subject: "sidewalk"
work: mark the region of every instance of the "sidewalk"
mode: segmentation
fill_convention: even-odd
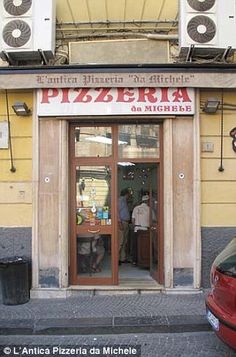
[[[53,335],[62,334],[94,334],[156,332],[179,332],[202,331],[209,330],[210,327],[205,317],[205,308],[204,301],[206,292],[202,292],[197,294],[172,294],[161,293],[142,295],[137,294],[133,295],[98,295],[90,296],[82,295],[65,299],[31,299],[28,303],[21,305],[9,306],[0,304],[0,334],[4,335],[29,334],[49,334]]]

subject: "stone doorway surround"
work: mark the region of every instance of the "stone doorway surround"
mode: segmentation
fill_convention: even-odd
[[[33,281],[31,297],[62,297],[69,288],[68,283],[68,214],[68,121],[64,119],[52,118],[39,118],[35,115],[33,119],[33,219],[32,242]],[[175,260],[174,244],[176,239],[174,230],[175,224],[175,216],[173,211],[175,195],[173,183],[177,174],[173,169],[173,161],[176,151],[174,147],[173,131],[178,121],[181,127],[188,126],[191,134],[193,167],[192,172],[192,198],[191,243],[191,258],[194,263],[191,267],[192,275],[192,284],[182,288],[184,290],[192,289],[199,290],[201,282],[201,246],[200,223],[200,148],[199,115],[198,108],[194,117],[186,117],[166,118],[163,125],[164,157],[164,272],[165,279],[163,289],[181,290],[180,286],[175,286],[174,276]],[[54,214],[50,225],[50,218],[46,223],[42,221],[42,207],[40,203],[42,196],[50,198],[50,184],[54,184],[52,191],[54,195],[47,202],[44,208]],[[40,167],[41,147],[47,151],[48,165]],[[196,91],[196,103],[199,103],[199,93]],[[55,166],[55,151],[56,155],[56,171],[50,169]],[[43,211],[44,217],[47,220],[47,212]],[[36,113],[36,94],[35,97],[35,108],[34,113]],[[54,138],[53,144],[49,139]],[[46,138],[42,139],[43,132]],[[43,233],[46,228],[47,234]],[[172,123],[176,120],[175,126]]]

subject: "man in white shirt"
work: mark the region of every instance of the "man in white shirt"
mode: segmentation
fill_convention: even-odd
[[[142,203],[134,208],[132,214],[132,222],[134,226],[134,234],[132,248],[132,256],[133,254],[132,261],[133,265],[137,265],[137,239],[138,231],[142,230],[148,230],[150,226],[150,208],[148,205],[149,199],[149,195],[145,195],[143,196],[142,197]]]

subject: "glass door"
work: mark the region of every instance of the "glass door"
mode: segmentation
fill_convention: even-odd
[[[114,201],[112,198],[114,187],[114,170],[112,156],[113,151],[112,142],[112,132],[111,127],[75,127],[71,128],[71,151],[75,154],[71,161],[71,193],[70,232],[71,236],[70,243],[70,280],[73,285],[79,284],[80,285],[112,284],[116,283],[116,274],[114,266],[116,261],[116,247],[114,237]]]
[[[79,280],[84,280],[92,277],[98,279],[107,278],[111,279],[112,273],[112,251],[111,247],[112,227],[111,184],[111,170],[110,165],[94,166],[76,166],[76,241],[77,273]]]
[[[136,268],[140,272],[143,268],[147,268],[154,279],[160,283],[163,281],[163,235],[161,231],[162,212],[161,175],[160,167],[161,157],[161,130],[160,125],[134,125],[80,126],[74,123],[70,129],[70,210],[69,214],[70,230],[70,258],[69,262],[70,282],[73,285],[116,285],[122,269],[125,275],[130,267],[129,263],[119,266],[119,253],[120,243],[118,217],[119,195],[125,188],[129,187],[133,193],[132,202],[129,202],[130,218],[134,207],[141,202],[143,195],[147,194],[150,198],[150,225],[146,224],[146,229],[138,233],[138,243],[135,249],[138,256],[138,263]],[[125,253],[132,256],[132,241],[133,227],[130,219],[129,226],[129,238]]]

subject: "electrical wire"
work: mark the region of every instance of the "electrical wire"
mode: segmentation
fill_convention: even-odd
[[[224,171],[223,162],[223,143],[224,135],[223,137],[224,132],[223,134],[224,126],[224,107],[222,104],[221,109],[221,140],[220,157],[220,165],[218,169],[219,172],[223,172]],[[224,95],[223,90],[222,88],[221,95],[221,103],[223,103]]]

